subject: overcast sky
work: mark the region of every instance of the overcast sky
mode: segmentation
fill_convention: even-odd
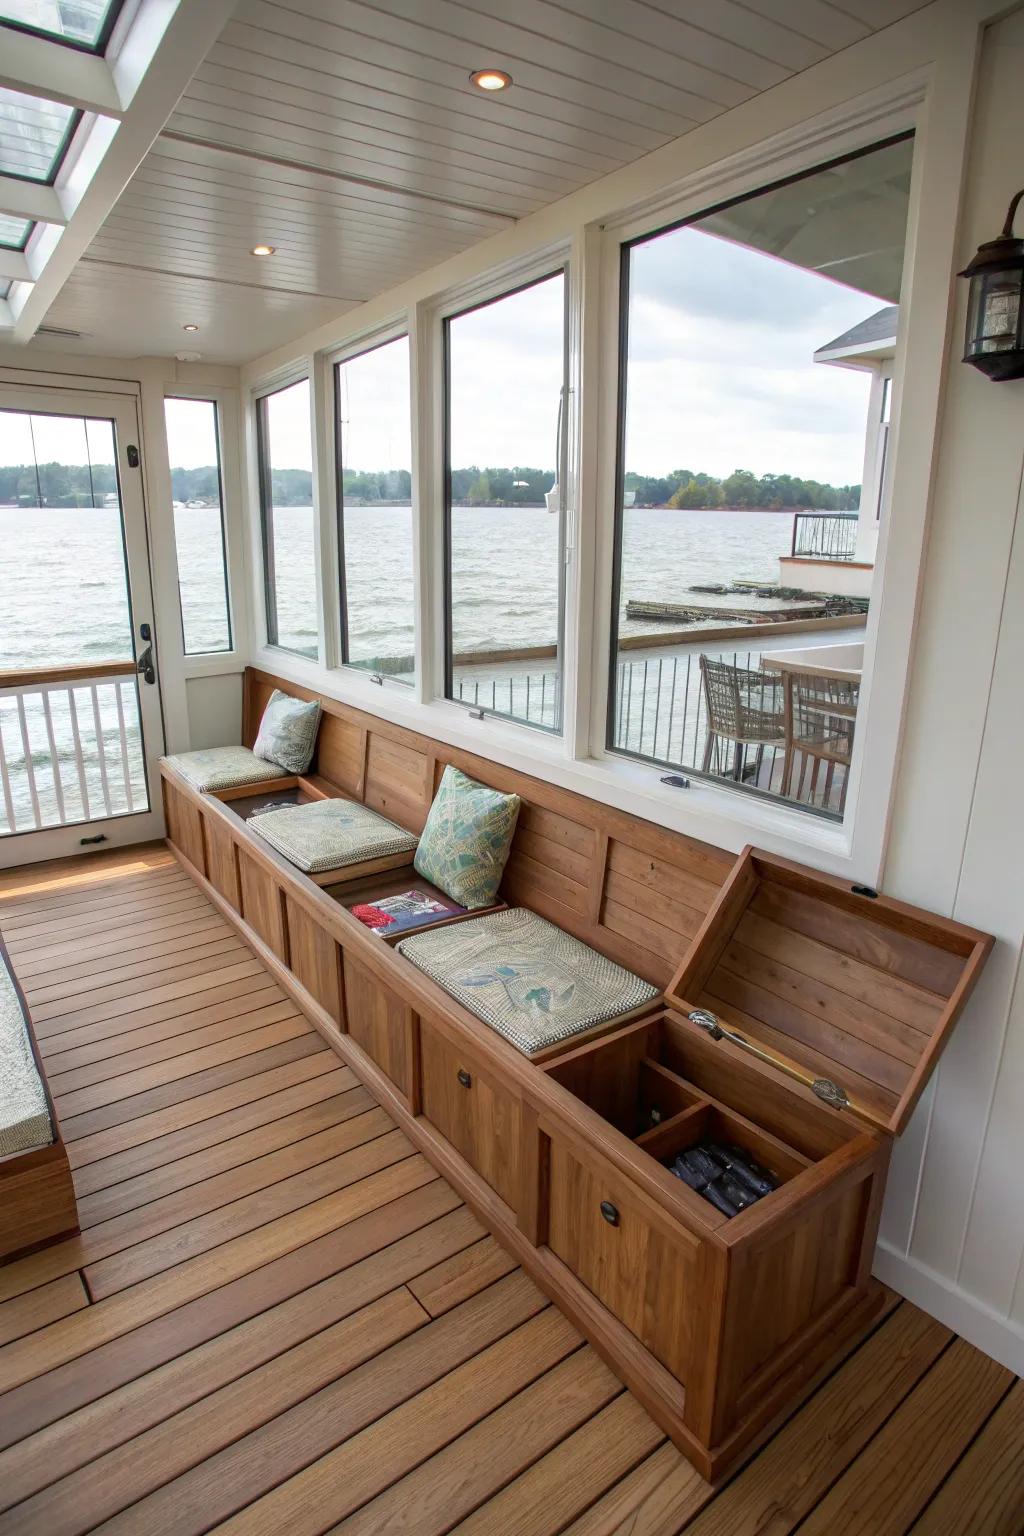
[[[774,258],[695,229],[685,227],[634,247],[631,274],[627,470],[660,475],[684,466],[722,476],[737,468],[799,475],[834,483],[856,483],[861,479],[868,375],[813,363],[813,350],[879,309],[881,301]],[[452,464],[553,468],[562,354],[564,283],[561,275],[452,321]],[[356,470],[410,467],[408,344],[405,339],[367,355],[346,367],[342,401],[346,465]],[[272,463],[278,468],[311,468],[308,382],[272,395],[269,406]],[[216,462],[210,404],[174,400],[167,404],[171,466],[196,467]],[[35,417],[37,459],[82,464],[88,457],[81,422]],[[32,445],[24,416],[0,414],[0,463],[32,462]],[[93,462],[109,462],[109,450],[96,452],[105,435],[94,430]]]
[[[793,474],[834,483],[857,483],[861,477],[869,376],[813,363],[814,350],[876,311],[884,301],[718,237],[687,227],[634,247],[631,281],[627,469],[659,475],[684,466],[722,476],[737,468]],[[451,324],[453,465],[553,467],[562,353],[564,286],[560,276],[455,319]],[[347,368],[345,459],[351,469],[409,468],[407,354],[404,344],[381,349]],[[299,385],[272,398],[272,459],[277,467],[310,467],[307,388]]]

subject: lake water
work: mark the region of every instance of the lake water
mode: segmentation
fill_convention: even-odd
[[[123,658],[131,655],[118,516],[107,509],[0,509],[0,669]],[[557,614],[557,518],[542,509],[453,509],[456,650],[553,644]],[[792,513],[714,512],[627,509],[624,515],[622,598],[678,601],[693,582],[776,581],[778,556],[790,550]],[[351,651],[355,661],[413,654],[411,513],[409,508],[348,508],[344,519]],[[175,516],[181,548],[188,552],[183,573],[191,648],[224,645],[223,590],[219,556],[219,515],[215,509],[180,509]],[[313,521],[311,508],[276,509],[279,625],[282,640],[307,651],[316,645],[316,617],[312,583]],[[656,632],[658,625],[624,620],[622,633]]]
[[[499,509],[453,508],[454,636],[456,653],[551,644],[556,640],[558,576],[558,519],[541,508]],[[624,514],[622,599],[680,600],[691,583],[778,580],[778,555],[790,552],[793,517],[791,513],[714,512],[628,509]],[[413,596],[410,508],[347,508],[344,517],[351,659],[363,663],[413,655]],[[284,508],[274,512],[279,554],[278,608],[280,637],[294,648],[312,651],[316,643],[315,609],[310,598],[313,562],[312,509]],[[622,634],[656,633],[656,624],[622,619]]]
[[[0,670],[131,658],[132,650],[118,513],[108,509],[0,509]],[[543,509],[454,508],[452,523],[455,649],[457,653],[554,644],[557,624],[558,519]],[[693,582],[776,581],[778,556],[790,549],[793,514],[628,509],[624,514],[622,599],[679,600]],[[345,532],[350,658],[365,665],[389,658],[413,658],[413,612],[411,509],[346,508]],[[225,626],[218,511],[214,509],[179,509],[174,517],[182,558],[182,593],[190,649],[224,647]],[[295,649],[315,653],[317,631],[313,579],[313,509],[282,508],[275,511],[280,640]],[[0,725],[16,808],[24,815],[29,804],[21,730],[13,699],[0,703]],[[40,708],[30,704],[27,715],[30,755],[39,772],[38,794],[45,819],[55,820],[46,725]],[[525,703],[526,717],[554,724],[553,663],[530,674],[533,704]],[[87,788],[93,798],[101,788],[95,722],[88,695],[80,695]],[[119,761],[120,723],[113,686],[99,691],[99,728],[107,755]],[[130,688],[123,688],[131,787],[144,796],[137,721]],[[53,702],[54,724],[62,762],[74,751],[66,695]],[[123,775],[114,772],[109,785],[116,809],[126,809]],[[658,633],[656,624],[622,620],[621,633]],[[524,701],[510,689],[507,711],[521,715]],[[80,796],[73,782],[67,786],[69,809],[80,808]]]

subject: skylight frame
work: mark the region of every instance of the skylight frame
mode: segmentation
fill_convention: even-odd
[[[103,57],[105,53],[114,29],[127,0],[108,0],[108,6],[95,41],[91,43],[5,16],[0,13],[0,30],[5,29],[20,32],[26,35],[41,38],[77,52]]]

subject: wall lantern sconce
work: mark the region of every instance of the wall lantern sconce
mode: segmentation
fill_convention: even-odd
[[[970,280],[964,361],[969,362],[995,381],[1005,381],[1024,377],[1024,239],[1013,236],[1013,225],[1018,206],[1024,196],[1023,188],[1012,198],[1001,235],[996,239],[982,244],[973,259],[959,275]]]

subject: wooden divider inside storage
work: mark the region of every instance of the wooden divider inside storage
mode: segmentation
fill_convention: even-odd
[[[725,851],[508,768],[482,756],[466,753],[250,667],[246,672],[244,724],[245,744],[252,746],[264,707],[275,687],[302,699],[320,698],[323,710],[313,771],[344,792],[414,832],[421,832],[439,779],[448,763],[499,790],[520,794],[523,803],[500,895],[511,905],[526,905],[662,989],[668,982],[732,867],[733,857]]]

